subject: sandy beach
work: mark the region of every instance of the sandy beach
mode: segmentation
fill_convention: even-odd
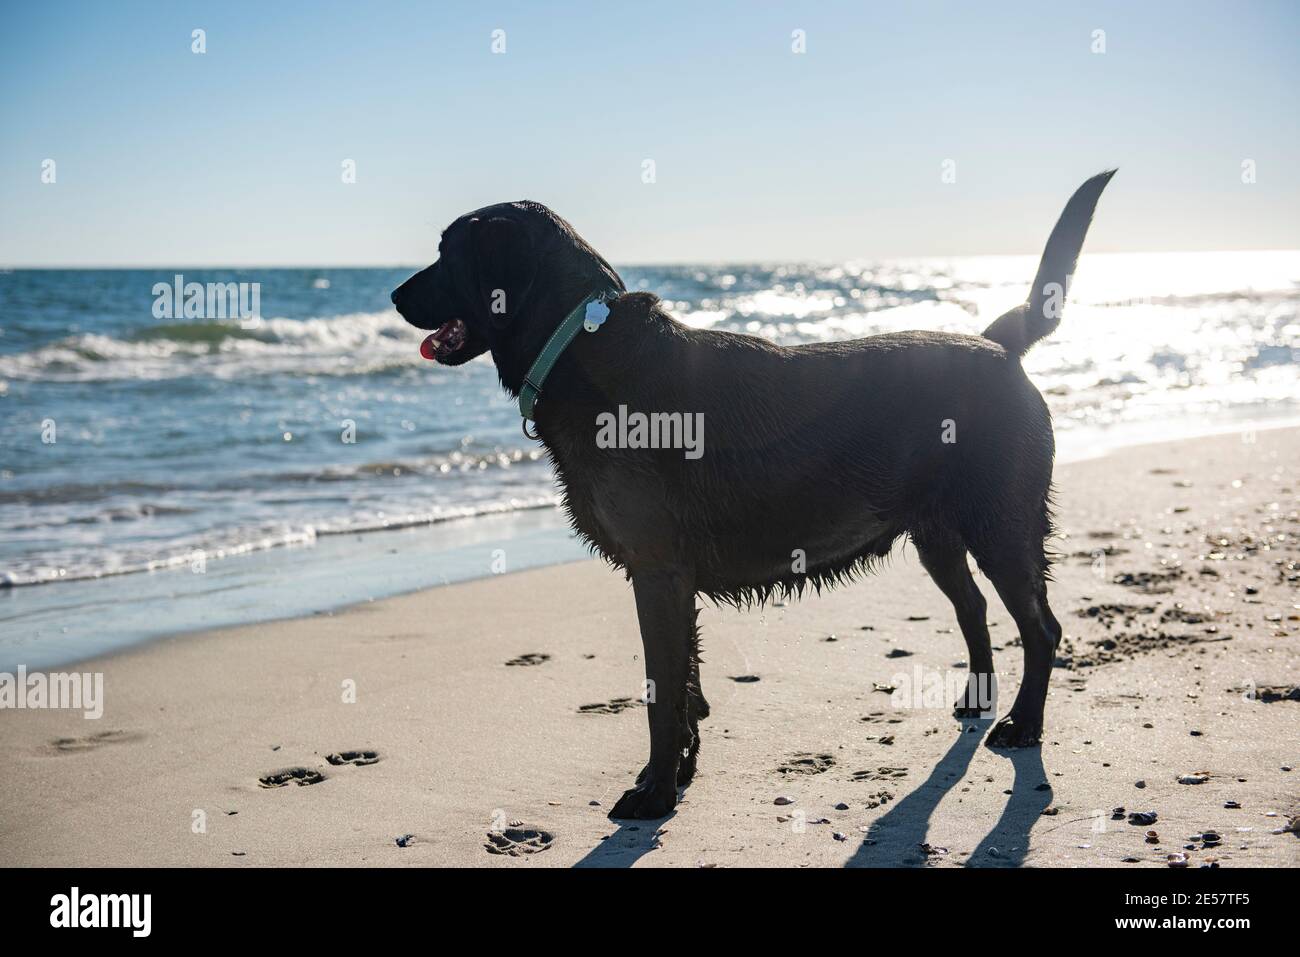
[[[1273,430],[1138,447],[1057,468],[1061,560],[1050,596],[1067,634],[1055,668],[1042,749],[994,753],[980,744],[988,722],[957,723],[948,711],[883,690],[958,672],[966,653],[950,607],[905,547],[880,574],[823,596],[747,612],[704,606],[702,683],[710,702],[698,777],[665,822],[610,822],[605,815],[645,760],[648,741],[640,695],[641,653],[629,585],[601,562],[585,561],[465,583],[281,622],[165,639],[67,670],[104,673],[104,717],[94,721],[70,711],[0,710],[0,865],[658,866],[1168,866],[1168,855],[1183,852],[1192,866],[1300,865],[1300,835],[1286,829],[1300,811],[1300,430]],[[1005,708],[1018,683],[1021,658],[1011,621],[981,577],[989,606]],[[1129,813],[1152,811],[1155,824],[1130,824]],[[524,846],[488,835],[509,828]]]

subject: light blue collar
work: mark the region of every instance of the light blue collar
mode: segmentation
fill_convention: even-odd
[[[605,288],[592,293],[582,300],[564,319],[550,337],[526,373],[519,395],[519,411],[525,422],[534,420],[535,411],[545,380],[564,351],[575,339],[580,329],[593,333],[599,330],[609,315],[611,303],[622,294],[613,288]]]

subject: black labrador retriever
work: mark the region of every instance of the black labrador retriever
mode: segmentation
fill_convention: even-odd
[[[402,317],[430,334],[422,347],[425,356],[454,367],[490,350],[502,384],[520,402],[555,466],[572,526],[602,556],[630,576],[644,646],[651,745],[649,763],[609,813],[612,818],[658,818],[670,812],[696,769],[699,720],[710,712],[700,686],[696,595],[741,606],[849,580],[889,553],[897,538],[908,534],[928,572],[953,605],[969,651],[971,682],[955,706],[960,717],[989,707],[974,691],[992,682],[994,666],[983,597],[968,567],[969,552],[1017,623],[1024,654],[1024,679],[1010,711],[989,733],[989,746],[1022,747],[1039,743],[1053,655],[1062,633],[1046,594],[1054,438],[1048,408],[1020,365],[1025,351],[1057,327],[1066,288],[1109,171],[1089,179],[1070,199],[1050,236],[1027,301],[996,320],[981,336],[905,331],[850,341],[783,347],[756,337],[686,327],[669,315],[650,292],[627,292],[616,271],[562,219],[541,204],[526,201],[488,206],[459,218],[442,234],[438,260],[391,294]]]

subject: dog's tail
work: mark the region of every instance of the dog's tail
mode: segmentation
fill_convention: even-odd
[[[1059,324],[1069,280],[1073,272],[1099,197],[1116,170],[1112,169],[1090,178],[1071,197],[1049,237],[1027,300],[998,318],[982,333],[984,337],[1000,344],[1011,354],[1020,357],[1035,343],[1052,333]]]

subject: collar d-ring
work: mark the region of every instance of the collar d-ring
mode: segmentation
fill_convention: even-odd
[[[535,431],[530,433],[528,428],[529,424],[533,424],[535,428],[535,423],[528,419],[522,419],[521,422],[523,435],[530,440],[540,440],[540,434]]]

